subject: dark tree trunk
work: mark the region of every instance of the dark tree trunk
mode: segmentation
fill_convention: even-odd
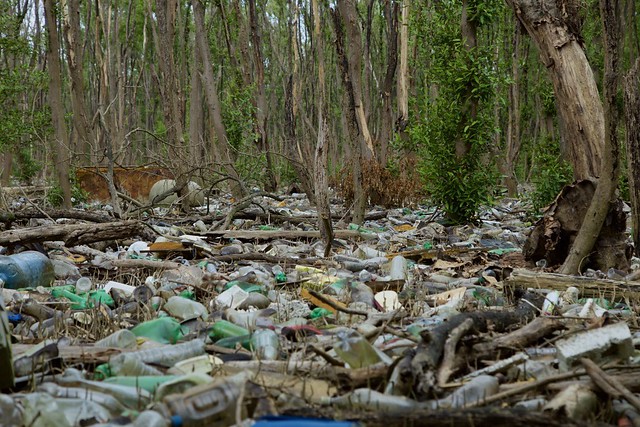
[[[625,81],[624,106],[625,104],[626,141],[628,165],[628,170],[629,188],[631,201],[632,215],[632,236],[635,248],[634,249],[636,256],[640,256],[640,88],[640,57],[626,76]]]

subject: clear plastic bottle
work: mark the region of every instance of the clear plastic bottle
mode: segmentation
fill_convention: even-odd
[[[17,289],[21,288],[42,286],[49,287],[55,278],[53,265],[50,259],[45,255],[36,251],[26,251],[20,253],[8,256],[0,255],[0,280],[2,284],[0,287],[4,287],[10,289]]]
[[[266,328],[257,330],[252,334],[251,341],[251,346],[252,350],[260,360],[277,360],[280,355],[280,343],[278,335],[275,331]]]
[[[338,356],[352,368],[359,368],[369,366],[382,361],[376,350],[362,335],[355,331],[341,332],[337,334],[338,342],[334,345],[334,349]]]
[[[133,349],[137,347],[137,339],[134,333],[127,329],[121,329],[98,341],[93,345],[96,347],[108,347],[126,349]]]

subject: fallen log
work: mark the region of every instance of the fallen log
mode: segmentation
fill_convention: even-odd
[[[95,213],[79,210],[56,210],[44,211],[36,209],[27,209],[13,212],[4,211],[0,211],[0,222],[7,224],[9,224],[15,221],[33,219],[33,218],[44,219],[56,219],[67,218],[100,223],[104,223],[113,221],[113,218]]]
[[[51,225],[36,227],[17,229],[5,231],[0,233],[0,245],[22,244],[49,241],[60,240],[64,241],[67,246],[72,246],[102,241],[123,239],[140,234],[144,228],[144,223],[137,221],[131,220],[97,224],[81,224]]]
[[[320,231],[302,231],[280,230],[223,230],[221,231],[210,231],[202,234],[201,236],[210,239],[234,239],[254,241],[259,240],[287,239],[291,240],[300,239],[321,239]],[[375,234],[356,231],[357,230],[334,230],[334,238],[371,240],[377,238]]]
[[[640,295],[640,283],[567,275],[555,273],[535,272],[522,269],[517,269],[512,272],[511,276],[504,281],[505,291],[509,288],[516,289],[545,289],[563,291],[572,286],[579,289],[581,297],[594,298],[607,298],[612,300],[620,298],[627,298],[631,297],[638,298]]]

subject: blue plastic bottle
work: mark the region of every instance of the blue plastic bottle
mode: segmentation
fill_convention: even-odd
[[[55,275],[53,265],[50,259],[45,255],[36,251],[28,251],[8,256],[0,255],[0,281],[2,281],[1,287],[13,289],[42,286],[50,286],[55,279]]]

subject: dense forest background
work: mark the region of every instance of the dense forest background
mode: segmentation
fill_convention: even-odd
[[[217,186],[239,198],[256,187],[270,192],[296,181],[319,207],[326,210],[326,186],[333,186],[344,196],[354,223],[362,222],[367,204],[397,205],[429,199],[441,208],[454,223],[472,219],[480,206],[504,194],[529,197],[537,210],[551,200],[563,185],[579,177],[572,168],[566,134],[552,83],[553,64],[546,62],[515,13],[523,3],[544,6],[545,1],[457,0],[339,0],[333,3],[316,0],[117,0],[67,1],[3,0],[0,6],[0,144],[3,185],[47,180],[56,186],[60,204],[70,206],[72,197],[81,197],[73,181],[77,167],[103,166],[112,183],[114,166],[157,165],[171,170],[180,184],[194,179],[205,186]],[[602,20],[598,0],[558,2],[573,39],[584,51],[601,94],[605,67]],[[622,34],[618,70],[623,77],[640,55],[640,4],[632,0],[619,1]],[[624,196],[627,176],[623,151],[619,188]],[[623,137],[625,126],[623,115],[615,130]],[[622,88],[618,108],[622,110]]]

